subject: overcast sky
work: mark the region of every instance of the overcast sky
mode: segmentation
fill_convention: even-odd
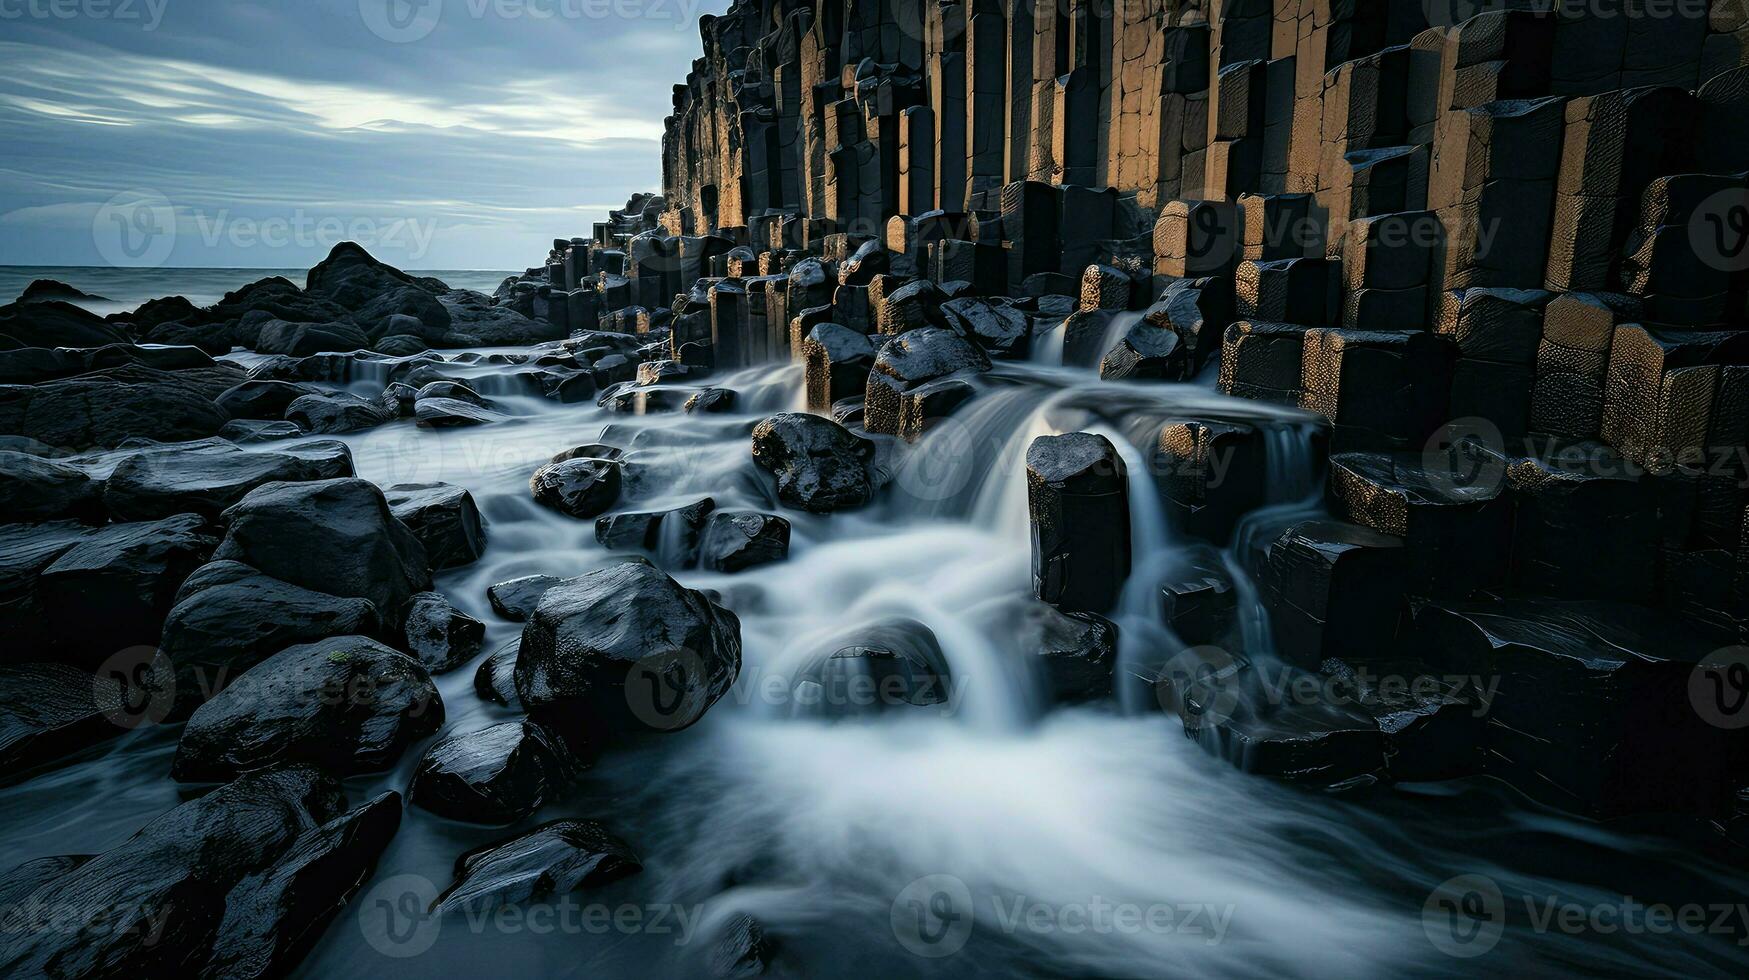
[[[673,91],[700,50],[697,17],[726,9],[728,0],[0,0],[0,264],[304,267],[320,259],[338,238],[357,238],[393,264],[426,269],[516,269],[538,261],[553,238],[585,233],[636,190],[660,190],[659,138]]]

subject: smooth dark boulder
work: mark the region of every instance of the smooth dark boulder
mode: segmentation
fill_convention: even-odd
[[[855,435],[831,420],[812,415],[787,413],[769,417],[757,425],[752,436],[752,455],[756,464],[775,475],[778,499],[788,506],[819,513],[862,507],[871,501],[878,486],[872,468],[877,448],[871,441]]]
[[[176,594],[186,578],[213,554],[217,539],[214,529],[198,514],[181,514],[155,522],[112,524],[89,531],[42,570],[36,584],[42,615],[57,628],[48,645],[60,660],[91,666],[128,647],[155,644]]]
[[[632,560],[585,573],[546,591],[525,627],[515,675],[518,698],[531,715],[572,744],[587,743],[598,728],[675,731],[695,723],[733,685],[742,664],[739,618],[698,591],[685,588],[646,561]]]
[[[204,376],[193,369],[170,371],[132,364],[33,385],[0,386],[0,434],[22,435],[48,446],[71,450],[114,447],[136,437],[171,443],[212,436],[230,419],[213,401],[214,396],[243,379],[230,369],[212,368]],[[209,391],[212,382],[225,375],[232,379],[217,391]]]
[[[501,825],[522,821],[564,791],[578,763],[538,725],[527,721],[500,723],[478,731],[448,736],[432,746],[421,761],[408,794],[412,803],[441,816],[469,823]]]
[[[119,680],[56,663],[0,664],[0,702],[8,707],[0,713],[0,784],[61,763],[70,755],[123,734],[135,720],[143,720],[150,707],[148,694],[133,691]]]
[[[357,478],[299,483],[273,483],[255,489],[222,515],[228,531],[214,558],[240,561],[272,576],[309,589],[368,599],[386,616],[400,609],[409,597],[430,587],[428,557],[412,531],[395,519],[381,491],[374,484]]]
[[[970,341],[949,330],[935,327],[924,327],[893,338],[879,348],[870,372],[865,392],[865,429],[871,433],[898,434],[905,394],[926,383],[950,376],[976,374],[988,371],[992,366],[988,355]]]
[[[435,296],[449,291],[448,286],[435,278],[412,276],[377,260],[358,244],[349,241],[336,244],[325,259],[310,269],[306,279],[306,292],[325,297],[348,309],[361,309],[381,295],[410,286],[420,289]]]
[[[591,444],[555,456],[552,462],[537,469],[530,479],[530,489],[536,503],[580,519],[593,518],[610,509],[619,498],[622,484],[623,453],[612,447]]]
[[[938,640],[929,628],[916,620],[894,617],[851,627],[818,646],[798,673],[792,694],[798,707],[810,714],[828,717],[840,717],[884,711],[905,706],[926,707],[951,703],[951,675]]]
[[[245,451],[223,443],[166,447],[130,454],[115,467],[104,486],[103,502],[117,521],[153,520],[177,513],[198,513],[214,519],[257,487],[276,482],[299,482],[351,477],[354,472],[349,448],[337,440],[300,444],[295,453]]]
[[[484,642],[485,626],[478,620],[459,611],[439,592],[424,592],[413,595],[401,615],[405,649],[417,657],[432,674],[441,674],[455,669],[477,654]]]
[[[487,591],[489,601],[495,613],[507,619],[520,622],[525,621],[529,618],[547,590],[569,580],[554,576],[538,574],[520,577],[490,586]]]
[[[475,673],[474,683],[476,693],[483,701],[508,706],[518,705],[515,689],[515,662],[520,649],[520,636],[501,646],[482,661]]]
[[[508,420],[511,416],[456,398],[420,397],[415,404],[415,421],[421,428],[453,428],[489,424]]]
[[[409,527],[425,548],[433,571],[461,567],[475,562],[484,552],[487,540],[484,521],[471,494],[465,488],[443,483],[393,485],[383,491],[394,516]]]
[[[285,420],[296,424],[307,433],[320,434],[340,434],[376,427],[392,420],[392,416],[377,403],[349,392],[324,392],[300,397],[292,402],[285,411]]]
[[[299,836],[274,865],[227,896],[205,977],[276,976],[288,972],[320,941],[329,922],[343,911],[374,871],[376,862],[399,828],[404,804],[399,793],[387,792]]]
[[[257,352],[301,357],[328,352],[347,352],[369,349],[371,342],[367,335],[352,324],[343,322],[319,323],[304,323],[273,320],[263,325],[258,334],[254,348]]]
[[[335,636],[378,634],[383,625],[376,607],[366,599],[334,596],[276,579],[238,561],[214,561],[198,569],[184,581],[164,624],[158,647],[175,668],[177,702],[186,708],[199,703],[266,658],[286,648]]]
[[[417,660],[363,636],[346,636],[288,648],[256,665],[194,711],[183,729],[171,770],[172,778],[185,782],[219,782],[245,773],[308,762],[340,775],[381,772],[393,766],[408,747],[440,729],[445,708],[428,672]]]
[[[285,421],[241,420],[233,420],[224,425],[218,432],[218,436],[240,445],[257,444],[299,438],[305,433],[294,423]]]
[[[41,301],[21,302],[0,306],[0,347],[87,348],[127,342],[128,338],[116,327],[99,317],[67,302],[46,299]]]
[[[941,308],[947,326],[958,334],[971,340],[994,358],[1024,358],[1029,354],[1031,345],[1031,320],[1025,312],[1008,303],[979,298],[968,297],[946,301]]]
[[[84,300],[102,302],[108,302],[104,297],[91,294],[67,283],[52,279],[36,279],[29,283],[14,301],[21,303]]]
[[[433,910],[440,913],[461,909],[482,910],[532,901],[611,883],[643,870],[641,862],[630,846],[593,820],[563,819],[544,824],[527,832],[469,851],[457,859],[456,881],[439,896]]]
[[[268,380],[249,380],[225,391],[214,402],[234,419],[282,420],[288,407],[300,397],[318,392],[313,386],[295,382]]]
[[[450,331],[436,342],[440,346],[498,346],[529,345],[565,339],[566,330],[544,319],[532,318],[508,307],[494,305],[483,294],[465,290],[454,290],[437,295],[438,299],[450,315]]]
[[[1130,524],[1127,470],[1114,445],[1102,435],[1079,432],[1035,438],[1026,455],[1029,508],[1031,518],[1034,595],[1066,612],[1106,612],[1114,607],[1130,570]]]
[[[0,450],[0,512],[9,521],[45,521],[71,519],[94,523],[104,520],[102,500],[103,484],[75,467],[26,453]]]
[[[686,568],[697,563],[701,533],[709,516],[716,506],[714,500],[707,497],[687,506],[667,511],[617,514],[600,517],[596,523],[596,540],[610,551],[645,551],[665,567]]]
[[[245,777],[158,816],[127,841],[97,856],[32,862],[33,887],[14,900],[56,912],[82,928],[23,929],[0,935],[0,972],[8,976],[269,976],[290,974],[345,903],[371,875],[376,861],[399,825],[399,795],[387,794],[347,812],[338,780],[311,767],[294,767]]]
[[[791,525],[786,519],[774,515],[746,512],[737,513],[717,512],[712,514],[699,547],[700,564],[707,571],[733,573],[757,566],[787,559],[790,545]]]

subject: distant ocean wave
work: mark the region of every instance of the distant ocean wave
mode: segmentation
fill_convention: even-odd
[[[35,279],[53,279],[104,299],[79,303],[99,315],[132,310],[151,299],[179,294],[198,306],[210,305],[240,287],[267,277],[282,276],[302,286],[307,269],[149,268],[26,266],[0,266],[0,305],[11,302]],[[407,270],[413,274],[441,279],[453,287],[491,293],[512,272],[480,270]]]

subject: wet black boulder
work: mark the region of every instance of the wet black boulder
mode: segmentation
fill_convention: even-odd
[[[369,599],[383,615],[393,615],[414,594],[430,586],[427,553],[411,530],[394,517],[380,489],[362,479],[339,479],[302,483],[273,483],[255,489],[222,515],[229,530],[214,557],[240,561],[274,577],[312,590]]]
[[[514,823],[526,818],[563,791],[581,764],[537,724],[526,720],[499,724],[469,733],[452,735],[434,744],[422,759],[408,795],[414,804],[444,817],[470,823],[497,825]]]
[[[340,775],[379,772],[391,767],[408,747],[441,728],[445,709],[429,674],[418,661],[364,636],[338,637],[289,648],[256,665],[195,711],[185,726],[172,765],[172,778],[187,782],[224,781],[243,773],[308,762]]]
[[[530,479],[530,491],[538,504],[578,518],[593,518],[611,508],[618,499],[622,484],[622,453],[610,446],[588,445],[556,455],[552,461],[536,470]]]
[[[190,709],[263,660],[288,647],[336,636],[378,634],[382,624],[377,608],[367,599],[331,595],[276,579],[237,561],[214,561],[197,569],[183,584],[165,621],[158,647],[174,669],[178,704]]]
[[[14,930],[0,934],[0,973],[9,976],[269,976],[290,974],[319,938],[328,923],[373,872],[376,860],[399,827],[399,794],[388,793],[347,812],[338,780],[311,767],[295,767],[245,777],[158,816],[125,842],[100,855],[39,859],[5,877],[22,881],[9,901],[50,909],[88,927]]]
[[[439,570],[472,564],[483,554],[486,544],[485,523],[470,492],[461,487],[443,483],[390,485],[384,492],[394,516],[408,526],[424,546],[432,568]]]
[[[646,561],[632,560],[588,572],[547,590],[525,626],[515,674],[517,695],[529,714],[569,741],[590,740],[599,724],[613,730],[675,731],[693,724],[733,685],[741,666],[740,620],[699,592],[682,586]]]
[[[812,415],[786,412],[763,420],[752,434],[752,455],[756,464],[776,476],[778,499],[789,506],[818,513],[857,508],[871,502],[878,485],[872,468],[877,449],[871,441],[858,436],[833,421]]]
[[[480,621],[454,608],[445,596],[435,592],[422,592],[411,597],[401,616],[405,649],[412,653],[434,674],[444,673],[457,668],[478,653],[484,643],[485,627]]]
[[[563,819],[544,824],[531,831],[469,851],[456,860],[456,881],[437,898],[433,910],[442,913],[460,909],[480,910],[520,903],[605,885],[642,871],[641,860],[626,842],[609,832],[605,826],[594,820]]]
[[[94,522],[104,519],[101,499],[102,483],[92,479],[84,471],[73,466],[21,452],[0,451],[0,511],[8,521],[47,521],[67,518]]]
[[[786,519],[774,515],[748,512],[719,512],[713,514],[705,529],[700,549],[700,564],[708,571],[732,573],[760,565],[785,560],[789,554],[791,526]]]

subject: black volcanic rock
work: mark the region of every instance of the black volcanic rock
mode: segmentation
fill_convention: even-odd
[[[366,637],[346,636],[288,648],[256,665],[195,711],[183,729],[170,774],[179,781],[225,781],[243,773],[308,762],[340,775],[379,772],[391,767],[408,747],[442,727],[444,705],[425,668],[416,660]]]
[[[1033,546],[1034,595],[1066,612],[1106,612],[1114,606],[1130,569],[1130,521],[1126,466],[1110,441],[1101,435],[1081,432],[1036,438],[1029,448],[1026,459]]]
[[[16,302],[23,303],[85,300],[107,302],[104,297],[89,294],[69,284],[54,279],[38,279],[32,281],[17,298]]]
[[[488,587],[488,599],[495,613],[513,621],[526,621],[539,603],[541,596],[549,589],[568,580],[554,576],[538,574],[520,577]]]
[[[71,922],[96,924],[93,928],[8,930],[0,939],[0,973],[10,976],[268,976],[289,974],[319,938],[325,926],[372,873],[376,860],[399,826],[400,800],[392,792],[346,812],[338,781],[310,767],[295,767],[244,777],[160,815],[125,842],[99,855],[38,860],[5,875],[5,881],[18,881],[13,899],[60,911]]]
[[[526,721],[502,723],[477,731],[449,736],[433,745],[421,761],[408,795],[414,804],[445,817],[471,823],[499,825],[520,822],[564,790],[577,765],[564,748],[556,744],[538,724]]]
[[[23,435],[46,445],[70,450],[117,446],[133,437],[172,442],[209,437],[218,431],[230,418],[212,399],[242,379],[239,374],[216,391],[209,391],[210,381],[236,369],[214,370],[206,376],[191,370],[168,371],[134,364],[28,386],[0,386],[0,434]]]
[[[485,523],[471,494],[465,488],[443,483],[393,485],[384,489],[384,493],[394,516],[408,526],[425,547],[432,569],[439,570],[463,566],[474,563],[484,552],[486,545]]]
[[[165,621],[158,647],[175,668],[178,702],[191,705],[211,695],[261,661],[287,647],[335,636],[376,634],[382,626],[376,606],[366,599],[330,595],[276,579],[237,561],[214,561],[198,569],[185,580]]]
[[[588,445],[559,454],[548,464],[537,469],[530,479],[530,491],[538,504],[578,518],[593,518],[611,508],[619,497],[622,483],[623,454],[612,446]]]
[[[392,615],[415,593],[427,590],[430,583],[427,554],[412,531],[394,517],[379,488],[361,479],[337,479],[316,482],[267,484],[252,491],[222,515],[228,531],[214,558],[240,561],[274,577],[313,590],[369,599],[384,615]]]
[[[375,427],[391,421],[392,416],[377,403],[350,392],[322,392],[302,396],[293,401],[285,410],[285,420],[295,423],[306,432],[317,434],[341,434]]]
[[[39,573],[36,583],[39,606],[48,623],[58,626],[48,646],[68,661],[92,666],[129,647],[155,644],[178,589],[187,577],[212,555],[217,541],[215,531],[202,516],[182,513],[156,522],[112,524],[87,532]]]
[[[0,348],[7,349],[22,347],[79,347],[88,348],[127,342],[129,338],[113,325],[101,318],[69,303],[56,300],[43,300],[15,303],[0,307]]]
[[[878,486],[872,470],[876,446],[832,421],[812,415],[786,413],[767,418],[756,427],[752,436],[752,460],[776,477],[778,498],[786,505],[818,513],[857,508],[870,503]]]
[[[72,466],[24,453],[0,450],[0,511],[8,520],[45,521],[67,518],[93,522],[102,520],[102,483],[92,479],[83,471]]]
[[[248,380],[220,394],[214,401],[234,419],[280,420],[284,418],[286,408],[303,395],[319,393],[315,387],[301,383],[270,380]]]
[[[434,910],[440,913],[462,909],[480,910],[532,901],[611,883],[642,870],[641,861],[630,847],[595,820],[557,820],[519,835],[464,853],[456,863],[456,881],[438,897]]]
[[[741,666],[740,620],[698,591],[685,588],[646,561],[632,560],[586,573],[546,590],[525,628],[515,674],[518,698],[531,715],[572,744],[586,744],[597,728],[672,731],[694,724],[733,685]]]
[[[455,609],[444,596],[434,591],[415,594],[409,601],[401,616],[406,649],[415,655],[435,675],[457,668],[478,653],[484,641],[485,628],[482,622]]]
[[[307,276],[306,291],[329,299],[350,310],[362,309],[382,295],[395,293],[404,287],[414,287],[435,296],[449,291],[449,287],[439,280],[412,276],[376,260],[365,249],[353,242],[341,242],[333,247],[328,257],[311,269]]]
[[[706,570],[731,573],[764,564],[785,560],[789,553],[791,526],[783,517],[760,513],[732,513],[718,512],[713,514],[705,529],[700,548],[700,563]]]
[[[350,477],[354,474],[350,452],[344,443],[328,440],[300,445],[296,453],[250,452],[225,443],[166,447],[130,454],[116,466],[104,486],[104,504],[118,520],[130,521],[158,519],[172,514],[194,512],[214,519],[257,487],[274,482],[297,482]]]
[[[371,341],[361,330],[347,322],[309,323],[272,320],[261,327],[254,346],[259,352],[300,357],[326,352],[346,352],[368,349]]]

